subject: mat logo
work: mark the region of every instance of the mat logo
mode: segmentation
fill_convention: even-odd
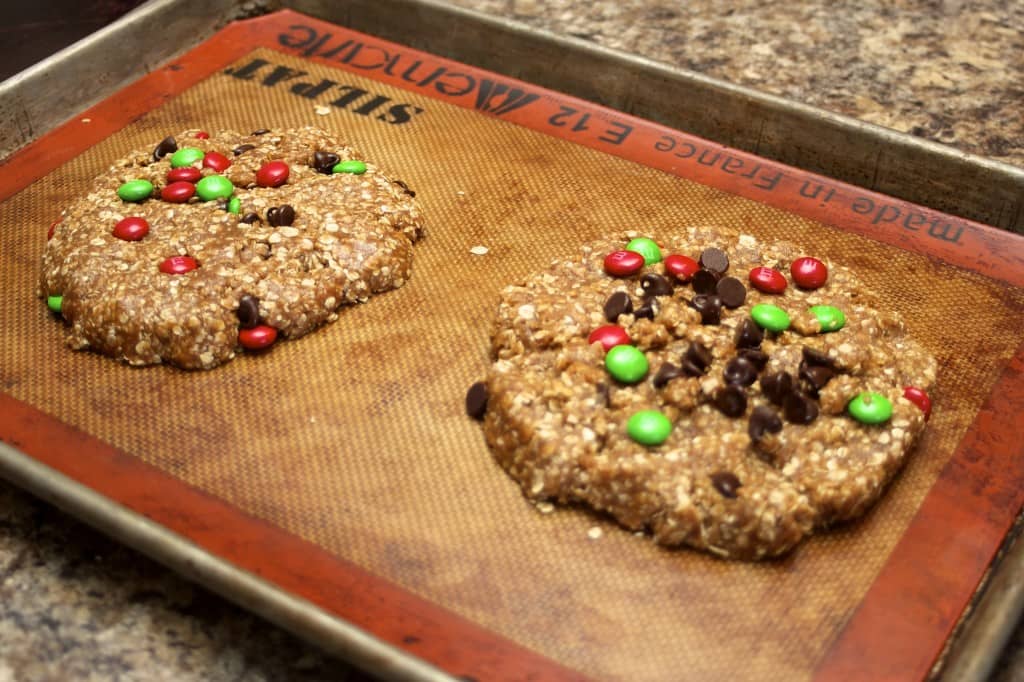
[[[496,83],[488,79],[481,79],[476,99],[475,108],[478,110],[500,116],[522,107],[538,99],[538,95],[525,92],[518,88],[512,88],[502,83]]]
[[[276,64],[257,58],[242,66],[227,68],[224,73],[237,79],[256,82],[265,87],[286,86],[291,94],[311,100],[321,100],[333,107],[349,111],[355,114],[374,118],[385,123],[395,125],[408,123],[424,112],[423,108],[407,103],[396,102],[389,97],[327,79],[314,80],[306,78],[307,72]]]
[[[331,33],[320,33],[316,28],[305,25],[294,25],[277,37],[280,45],[305,57],[315,57],[340,63],[350,68],[379,73],[403,87],[413,87],[434,92],[454,100],[462,99],[465,104],[471,104],[476,110],[503,117],[516,110],[522,109],[540,99],[539,95],[493,79],[466,72],[469,68],[450,68],[439,61],[432,64],[419,57],[399,51],[393,46],[383,46],[365,42],[356,38],[338,39]]]

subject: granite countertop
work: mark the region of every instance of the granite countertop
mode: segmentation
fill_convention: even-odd
[[[904,0],[771,2],[754,0],[676,2],[672,0],[449,0],[454,4],[635,54],[945,144],[1009,164],[1024,166],[1024,3],[1002,3],[991,0]]]
[[[812,0],[797,3],[642,0],[454,0],[456,4],[641,55],[909,133],[1013,165],[1024,166],[1024,3],[1002,3],[995,0],[899,0],[863,2]],[[170,680],[363,680],[364,676],[267,623],[93,531],[46,504],[0,480],[0,680],[123,679]],[[997,667],[995,682],[1024,679],[1024,628],[1019,628]]]

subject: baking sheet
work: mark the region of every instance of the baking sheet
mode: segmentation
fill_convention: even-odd
[[[187,509],[142,498],[128,505],[259,575],[272,563],[324,561],[319,580],[352,572],[394,588],[383,595],[413,595],[410,619],[438,616],[444,623],[510,644],[509,655],[558,677],[575,670],[599,678],[640,679],[722,676],[787,679],[821,673],[885,572],[924,500],[1018,349],[1022,296],[1019,241],[972,224],[754,159],[735,151],[533,88],[519,88],[520,108],[508,108],[517,84],[288,13],[233,28],[200,59],[172,64],[149,85],[181,93],[157,108],[137,93],[70,124],[43,143],[56,150],[61,137],[93,136],[97,143],[5,203],[1,367],[6,394],[114,447],[79,479],[114,466],[223,503],[224,529],[196,529]],[[690,552],[667,552],[581,512],[538,515],[489,459],[476,425],[462,415],[461,397],[486,364],[487,331],[498,289],[594,237],[629,225],[655,233],[693,222],[738,226],[762,237],[800,240],[861,271],[944,361],[931,431],[889,495],[865,520],[809,542],[784,561],[755,567],[722,562]],[[308,123],[341,133],[416,189],[431,223],[409,286],[346,313],[340,321],[310,337],[201,375],[160,368],[137,371],[61,347],[59,326],[32,297],[41,238],[64,197],[75,193],[120,152],[188,126],[254,128]],[[396,630],[372,616],[348,614],[338,602],[352,599],[352,583],[312,594],[281,586],[411,652],[459,674],[474,670],[510,677],[509,667],[463,647],[458,656],[435,643],[446,634]],[[228,531],[255,523],[293,539],[300,556],[285,558],[256,546],[235,554]],[[424,75],[444,67],[446,89],[396,86],[403,70],[364,69],[386,51],[420,63]],[[897,243],[989,274],[984,277],[878,241]],[[70,453],[30,454],[66,470]],[[330,102],[356,89],[366,93],[343,107]],[[413,115],[399,124],[389,110],[400,105]],[[313,34],[323,54],[301,56]],[[919,658],[930,664],[931,641],[919,644]],[[586,533],[595,524],[606,531],[596,543]],[[1013,488],[1012,466],[997,483]],[[806,216],[813,213],[843,228],[828,227]],[[491,249],[483,258],[469,253],[478,244]],[[126,127],[134,105],[146,112]],[[325,96],[306,96],[326,80]],[[944,623],[930,629],[941,645]]]
[[[508,19],[450,5],[442,0],[276,0],[272,2],[237,0],[210,0],[200,5],[182,0],[150,0],[122,20],[0,85],[0,155],[6,154],[176,54],[199,43],[228,22],[282,7],[591,101],[772,159],[972,220],[1024,234],[1024,169],[830,112],[565,35],[551,34]]]

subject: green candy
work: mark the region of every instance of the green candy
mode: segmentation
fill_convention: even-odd
[[[672,424],[666,416],[657,410],[642,410],[632,414],[627,423],[627,432],[633,440],[644,445],[654,446],[664,443],[672,431]]]
[[[358,160],[344,160],[332,167],[332,173],[346,173],[360,175],[366,172],[367,168],[366,164],[362,161]]]
[[[171,167],[176,168],[189,166],[203,159],[205,155],[203,151],[197,148],[186,147],[180,149],[173,153],[170,159]]]
[[[837,307],[826,305],[817,305],[809,308],[810,312],[816,317],[820,324],[822,333],[836,331],[842,328],[846,322],[845,314]]]
[[[755,322],[761,327],[773,332],[782,332],[789,328],[790,324],[790,319],[788,314],[783,310],[777,306],[770,304],[759,304],[752,307],[750,313]]]
[[[205,201],[209,201],[217,199],[225,199],[232,196],[234,192],[234,187],[230,180],[223,176],[217,175],[211,175],[203,178],[196,183],[196,191],[200,198]]]
[[[59,315],[62,311],[63,296],[59,295],[52,295],[47,297],[47,305],[50,310]]]
[[[847,410],[852,417],[861,423],[870,424],[880,424],[889,420],[893,412],[893,407],[891,401],[881,394],[874,392],[862,392],[852,399],[847,406]]]
[[[632,251],[640,254],[644,257],[645,265],[651,265],[662,261],[662,254],[660,249],[656,242],[651,239],[644,237],[639,237],[631,240],[626,246],[626,250]]]
[[[118,196],[124,201],[131,202],[139,202],[144,200],[150,196],[154,189],[153,185],[149,181],[142,179],[137,179],[126,182],[119,187],[117,191]]]
[[[618,381],[631,384],[636,383],[643,379],[649,369],[649,363],[643,352],[631,345],[618,345],[608,351],[605,357],[605,365],[608,372]]]
[[[240,214],[241,204],[239,197],[232,197],[228,203],[228,207],[227,208],[228,212],[235,214]]]

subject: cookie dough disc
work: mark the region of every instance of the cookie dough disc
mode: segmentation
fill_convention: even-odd
[[[74,348],[90,348],[134,365],[168,362],[180,367],[209,369],[229,360],[242,348],[256,348],[275,338],[297,338],[338,317],[338,309],[403,285],[410,276],[414,243],[422,236],[423,221],[412,191],[402,181],[391,178],[349,146],[320,129],[261,130],[248,135],[228,131],[209,135],[193,130],[179,133],[119,160],[95,180],[89,192],[65,209],[43,254],[41,292],[68,322],[68,343]],[[139,240],[137,227],[114,229],[125,218],[142,218],[150,228]]]
[[[750,283],[751,270],[767,266],[785,278],[793,261],[806,254],[785,243],[768,244],[726,230],[693,228],[659,238],[662,255],[681,255],[704,263],[703,276],[684,282],[667,270],[664,261],[650,262],[633,275],[609,276],[604,257],[625,248],[632,234],[588,245],[577,258],[555,262],[549,269],[503,291],[492,341],[494,361],[485,378],[488,398],[483,430],[494,455],[531,500],[582,503],[612,516],[630,530],[647,530],[665,546],[689,545],[727,558],[758,559],[784,554],[813,530],[859,516],[878,498],[925,426],[925,413],[903,396],[906,385],[927,391],[935,381],[936,361],[907,335],[898,314],[884,309],[849,269],[829,262],[825,285],[807,290],[790,282],[782,293],[765,293]],[[620,325],[647,360],[648,370],[641,380],[616,378],[605,365],[607,329],[588,342],[591,333],[610,324]],[[662,413],[673,426],[662,443],[644,444],[643,424],[630,436],[630,417],[651,410]],[[875,416],[891,403],[891,415],[878,425],[858,421],[846,407],[858,395],[867,397]]]

